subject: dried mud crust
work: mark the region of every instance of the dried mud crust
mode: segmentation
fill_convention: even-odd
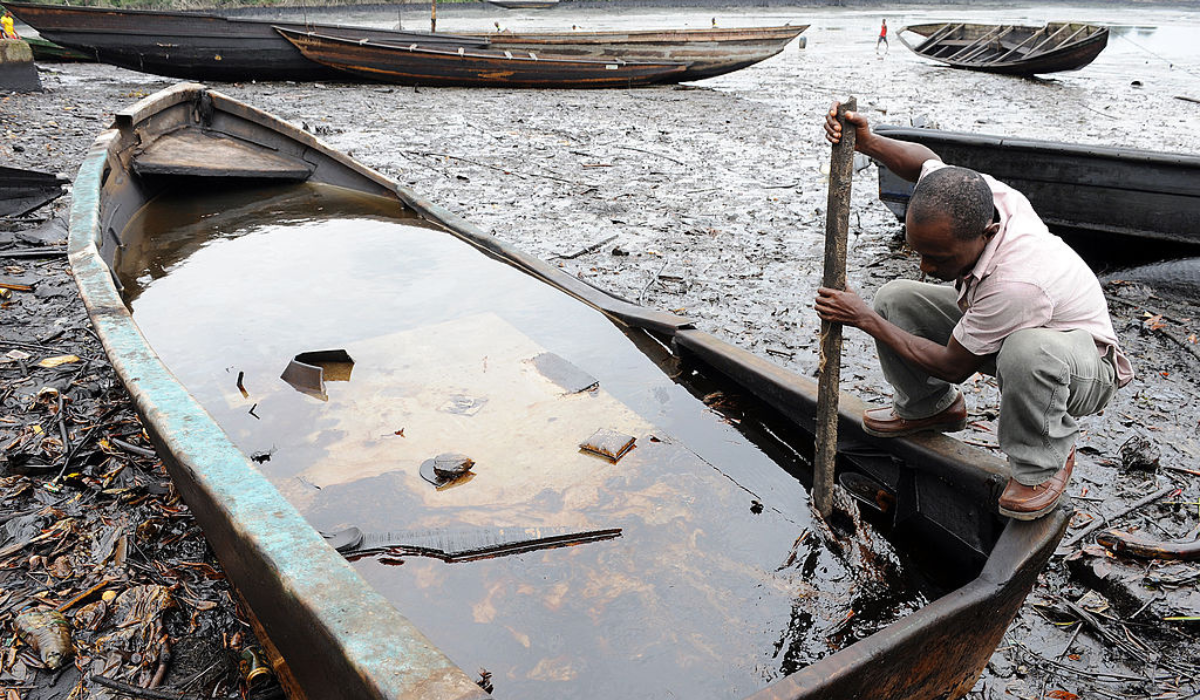
[[[822,169],[829,154],[818,121],[832,98],[853,93],[872,121],[901,124],[926,116],[948,129],[1200,153],[1200,136],[1177,126],[1195,118],[1195,105],[1172,98],[1179,88],[1155,84],[1168,69],[1150,59],[1131,69],[1145,87],[1133,88],[1126,73],[1029,82],[934,68],[894,51],[885,61],[873,57],[869,31],[859,50],[813,28],[805,53],[794,48],[752,70],[686,87],[607,92],[440,90],[328,84],[220,84],[213,87],[297,124],[490,232],[592,283],[638,303],[688,315],[699,327],[810,377],[815,373],[818,325],[810,301],[819,279],[826,193]],[[1093,531],[1055,557],[970,697],[1187,697],[1197,692],[1195,623],[1168,619],[1200,614],[1194,601],[1200,569],[1192,564],[1145,563],[1111,557],[1095,545]],[[1200,496],[1197,427],[1200,412],[1195,305],[1139,284],[1108,284],[1116,330],[1139,375],[1101,416],[1085,418],[1075,479],[1068,489],[1078,510],[1067,541],[1098,520],[1171,540],[1195,537]],[[41,74],[47,93],[0,97],[0,161],[73,175],[96,134],[109,123],[113,111],[174,82],[105,66],[55,66]],[[15,292],[5,308],[0,354],[40,343],[29,364],[53,353],[84,356],[99,394],[64,384],[73,442],[122,396],[92,335],[64,263],[0,262],[19,265],[35,291]],[[917,276],[898,223],[875,199],[874,168],[865,164],[856,179],[851,221],[850,282],[867,297],[890,278]],[[871,345],[861,334],[849,333],[843,364],[842,389],[883,404],[889,396]],[[4,394],[0,435],[6,445],[35,422],[56,431],[53,412],[36,402],[36,379]],[[972,426],[958,437],[994,450],[997,389],[989,378],[975,377],[966,385]],[[154,460],[115,453],[103,457],[133,462],[125,478],[170,491]],[[241,629],[224,594],[215,594],[221,619],[201,645],[227,655],[223,632]],[[1134,436],[1148,438],[1159,451],[1157,466],[1122,461],[1122,446]],[[155,580],[172,562],[133,554],[128,576]],[[98,432],[137,438],[127,407],[109,417]],[[59,585],[25,562],[4,573]],[[85,484],[66,487],[95,505],[112,499]],[[24,377],[11,363],[0,366],[3,387]],[[54,305],[36,306],[38,290],[55,290]],[[32,245],[6,231],[0,245]],[[170,612],[185,628],[193,610]],[[1157,501],[1131,509],[1141,498],[1161,492]],[[64,215],[63,202],[37,216]],[[18,313],[25,325],[9,327]]]

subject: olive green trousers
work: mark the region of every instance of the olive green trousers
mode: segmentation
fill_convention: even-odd
[[[1117,390],[1116,371],[1111,354],[1104,358],[1090,334],[1082,330],[1064,331],[1029,327],[1007,337],[998,353],[989,357],[980,371],[997,377],[1001,395],[998,432],[999,445],[1008,458],[1015,480],[1026,485],[1039,485],[1062,468],[1079,432],[1076,418],[1101,411]],[[874,309],[891,323],[908,332],[944,345],[962,316],[954,287],[897,279],[883,286],[875,295]],[[894,411],[903,418],[916,419],[932,416],[949,406],[960,393],[956,387],[908,363],[887,346],[877,343],[883,374],[893,388]]]

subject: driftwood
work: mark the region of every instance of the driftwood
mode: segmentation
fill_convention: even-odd
[[[833,510],[832,490],[836,457],[838,406],[842,342],[842,324],[823,321],[821,325],[821,337],[814,474],[814,505],[822,517],[828,518]],[[826,239],[823,286],[840,290],[846,287],[846,258],[855,140],[855,129],[844,127],[841,138],[832,148],[826,227]],[[851,97],[839,106],[838,118],[845,126],[844,113],[856,110],[856,99]]]
[[[1097,542],[1114,553],[1145,559],[1193,560],[1200,559],[1200,539],[1184,543],[1153,540],[1120,530],[1108,530],[1097,536]]]
[[[1060,544],[1060,551],[1072,547],[1092,532],[1101,527],[1130,513],[1135,510],[1159,499],[1174,490],[1175,486],[1166,486],[1141,499],[1119,512],[1108,518],[1099,518]]]

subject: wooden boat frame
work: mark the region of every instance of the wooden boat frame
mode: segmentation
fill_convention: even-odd
[[[685,363],[760,399],[797,430],[813,434],[816,384],[694,328],[687,318],[640,307],[606,293],[475,228],[467,222],[281,120],[197,84],[179,84],[116,113],[114,126],[100,135],[83,162],[75,185],[69,246],[72,268],[90,317],[118,376],[128,389],[146,429],[231,579],[289,669],[288,676],[311,698],[483,699],[490,697],[355,572],[280,494],[172,375],[142,335],[121,296],[114,269],[122,253],[124,224],[173,178],[240,178],[321,182],[385,196],[495,258],[591,306],[662,351],[678,354]],[[974,559],[974,578],[896,623],[754,693],[754,700],[878,697],[907,700],[961,697],[970,690],[1064,532],[1070,511],[1067,503],[1036,522],[1007,521],[995,515],[995,501],[1008,475],[1004,462],[946,436],[930,435],[883,441],[864,435],[859,421],[863,403],[843,394],[840,409],[840,472],[871,480],[892,505],[876,513],[899,536],[912,537],[954,558]],[[197,139],[212,139],[224,152],[203,158],[192,147]],[[168,156],[140,160],[157,151]]]
[[[879,134],[928,146],[946,162],[987,173],[1023,192],[1050,229],[1066,233],[1105,234],[1170,243],[1200,244],[1200,156],[1133,149],[1094,146],[918,128],[881,125],[875,128]],[[914,184],[879,166],[879,198],[903,221]]]
[[[504,31],[469,35],[488,39],[494,49],[535,52],[560,55],[647,61],[677,61],[689,64],[684,73],[672,77],[672,81],[691,81],[720,75],[747,67],[778,54],[794,39],[806,30],[810,25],[784,25],[780,26],[737,28],[705,28],[617,31],[519,32]]]
[[[297,49],[274,30],[278,26],[299,31],[319,30],[333,36],[396,42],[406,45],[418,40],[427,46],[487,47],[487,39],[455,35],[240,18],[227,18],[216,14],[173,11],[137,10],[12,2],[6,4],[20,20],[33,27],[44,38],[62,46],[76,50],[99,61],[132,70],[191,80],[241,81],[250,80],[345,80],[347,75],[306,60]]]
[[[602,59],[492,50],[451,50],[423,47],[416,44],[405,46],[362,40],[354,41],[312,32],[298,32],[280,27],[276,30],[309,60],[354,77],[409,86],[535,88],[628,88],[668,81],[685,70],[687,65],[676,62],[629,62],[618,59]]]
[[[902,44],[918,55],[958,68],[1025,76],[1080,69],[1092,62],[1107,45],[1109,31],[1107,27],[1078,23],[1050,23],[1041,28],[1016,25],[988,25],[957,23],[931,23],[903,27],[896,33]],[[923,36],[924,40],[914,45],[903,36],[909,32]],[[1005,41],[1010,34],[1017,34],[1016,38]]]

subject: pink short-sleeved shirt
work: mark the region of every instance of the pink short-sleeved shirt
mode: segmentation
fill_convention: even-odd
[[[953,330],[953,337],[973,355],[988,355],[998,352],[1004,339],[1017,330],[1032,328],[1089,331],[1102,354],[1113,351],[1119,386],[1123,386],[1133,379],[1133,368],[1119,347],[1102,289],[1095,275],[1074,250],[1049,231],[1025,196],[1016,190],[984,173],[984,177],[992,191],[1001,226],[999,231],[986,246],[974,268],[955,283],[959,306],[965,313]],[[929,160],[923,166],[921,176],[947,165],[937,160]]]

